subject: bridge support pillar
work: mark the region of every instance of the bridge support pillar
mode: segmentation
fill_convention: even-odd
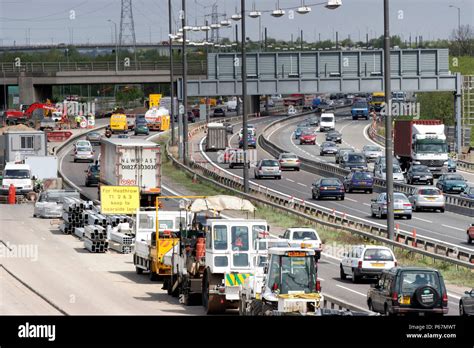
[[[258,95],[252,95],[250,96],[249,97],[250,101],[249,106],[249,113],[252,114],[260,113],[260,96]]]
[[[24,73],[26,72],[21,72],[18,77],[19,95],[21,105],[22,104],[31,104],[35,102],[35,91],[33,83],[33,78],[32,76],[28,76]]]

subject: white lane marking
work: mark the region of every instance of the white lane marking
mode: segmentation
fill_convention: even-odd
[[[370,207],[371,205],[367,203],[363,203],[363,205],[368,206]]]
[[[302,183],[297,183],[297,184],[302,186],[306,187],[308,186]]]
[[[448,225],[442,224],[443,227],[445,227],[461,231],[465,232],[464,231],[466,230],[459,228]]]
[[[318,277],[317,279],[321,281],[325,281],[325,279]]]
[[[366,294],[359,292],[341,285],[337,284],[336,286],[344,289],[351,292],[355,293],[364,297],[366,297]]]
[[[420,218],[413,216],[413,219],[419,220],[424,222],[431,223],[432,223],[432,221]]]
[[[291,179],[287,178],[286,179],[286,180],[294,183],[295,181]]]
[[[332,255],[328,254],[324,252],[321,253],[321,254],[326,257],[334,259],[338,261],[342,261],[342,259]]]
[[[455,299],[460,300],[461,298],[461,297],[454,295],[453,294],[448,292],[448,297],[451,297]]]
[[[359,202],[357,200],[350,198],[346,196],[345,195],[345,199],[353,202]]]
[[[243,181],[243,178],[221,167],[210,159],[210,158],[205,152],[203,148],[205,137],[203,137],[199,144],[199,148],[202,156],[214,167],[227,174],[237,178]],[[278,191],[271,188],[267,186],[261,185],[253,181],[249,181],[249,183],[255,186],[259,186],[264,189],[282,196],[287,198],[291,198],[293,196]],[[377,223],[377,222],[365,219],[354,215],[346,214],[347,217],[368,223],[372,225],[386,228],[386,224]],[[439,242],[458,248],[462,248],[464,250],[472,250],[472,248],[460,247],[459,245],[451,243],[423,235],[420,234],[417,236],[425,238],[428,240]],[[307,201],[306,200],[306,204],[327,211],[332,212],[333,210],[327,207],[323,206]],[[345,206],[342,207],[347,208],[364,213],[369,213],[367,212],[363,212],[359,210]],[[406,230],[400,230],[401,232],[408,233],[412,233]],[[453,239],[460,240],[462,239],[451,237],[449,237]],[[440,235],[447,236],[440,233],[434,233]],[[335,213],[341,214],[340,210]],[[435,232],[425,230],[432,233]],[[413,228],[413,227],[408,225],[408,227]],[[306,192],[299,192],[304,194]],[[296,197],[301,200],[303,199]]]

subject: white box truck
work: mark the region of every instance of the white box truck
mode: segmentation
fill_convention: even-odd
[[[125,138],[111,138],[109,139],[103,139],[101,145],[100,174],[100,180],[102,184],[113,186],[136,186],[140,187],[141,207],[147,207],[155,205],[155,197],[161,193],[161,150],[160,146],[150,141]]]

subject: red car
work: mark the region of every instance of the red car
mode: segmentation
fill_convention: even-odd
[[[299,136],[300,144],[300,145],[307,144],[311,144],[316,145],[316,133],[315,135],[313,131],[303,131],[300,137]]]
[[[471,244],[473,242],[474,238],[474,224],[470,224],[472,225],[467,229],[467,240],[468,244]]]

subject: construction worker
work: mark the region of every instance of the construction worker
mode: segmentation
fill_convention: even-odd
[[[82,119],[81,116],[77,115],[75,116],[75,120],[77,128],[80,128],[80,124]]]

